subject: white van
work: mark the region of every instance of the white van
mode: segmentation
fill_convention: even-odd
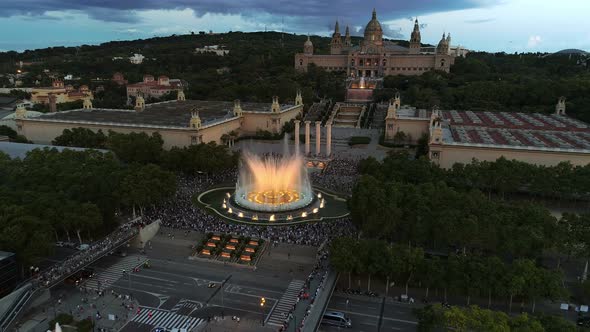
[[[352,323],[350,319],[345,316],[344,313],[340,312],[331,311],[327,311],[324,315],[321,323],[327,325],[349,328],[352,327]]]

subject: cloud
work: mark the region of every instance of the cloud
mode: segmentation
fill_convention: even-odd
[[[302,0],[298,1],[286,0],[243,0],[239,1],[233,0],[98,0],[21,0],[4,3],[0,16],[29,15],[41,15],[48,11],[63,11],[72,10],[85,12],[91,17],[98,20],[114,22],[137,22],[137,12],[144,10],[154,10],[193,9],[198,17],[208,13],[229,14],[238,14],[246,16],[256,16],[261,13],[265,13],[279,17],[290,17],[292,22],[298,26],[304,24],[319,27],[339,19],[346,22],[357,22],[370,19],[371,8],[365,2],[353,0]],[[399,0],[377,0],[374,5],[377,9],[380,20],[384,21],[432,13],[474,8],[488,7],[499,3],[504,0],[464,0],[442,1],[422,0],[405,1]]]
[[[484,19],[476,19],[464,20],[465,23],[472,24],[477,24],[490,22],[495,20],[495,18],[486,18]]]
[[[541,36],[537,35],[533,35],[529,37],[527,45],[528,48],[534,48],[538,46],[542,41],[542,40]]]

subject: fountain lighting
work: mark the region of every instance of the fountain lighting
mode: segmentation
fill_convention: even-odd
[[[313,201],[314,197],[303,158],[299,154],[280,156],[260,156],[245,152],[242,159],[234,199],[239,206],[255,211],[273,213],[299,209],[308,205]],[[275,217],[271,215],[271,221],[275,221]]]
[[[252,220],[258,220],[258,218],[259,220],[258,215],[253,215],[252,218]]]
[[[324,208],[325,204],[325,199],[322,199],[320,203],[320,208]]]
[[[275,215],[274,214],[269,217],[269,221],[275,221]]]
[[[301,217],[303,218],[307,217],[307,212],[302,212]]]
[[[238,217],[243,218],[244,216],[243,212],[239,212],[238,215]]]
[[[222,205],[223,209],[226,209],[227,207],[226,203],[223,203]]]
[[[229,215],[230,214],[234,213],[233,212],[233,211],[230,207],[228,210]]]
[[[312,213],[316,214],[317,212],[318,214],[319,209],[318,208],[314,208],[312,211]]]
[[[289,220],[293,220],[293,216],[292,215],[288,215],[286,219]]]

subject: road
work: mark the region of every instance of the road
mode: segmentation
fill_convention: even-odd
[[[193,327],[203,323],[210,317],[219,316],[237,316],[244,320],[257,321],[268,320],[279,301],[284,298],[293,282],[304,279],[311,271],[315,257],[315,248],[281,246],[270,250],[272,254],[265,253],[256,270],[213,262],[188,260],[190,252],[188,243],[195,243],[196,239],[185,239],[181,236],[174,239],[168,239],[164,236],[153,240],[153,249],[147,251],[147,255],[142,255],[130,249],[127,257],[107,256],[91,266],[102,279],[101,284],[107,284],[109,277],[113,280],[109,287],[117,293],[134,295],[141,309],[138,314],[135,308],[130,314],[132,320],[121,330],[125,332],[148,331],[156,327]],[[139,263],[146,259],[150,260],[151,268],[140,268],[139,272],[130,272],[133,268],[122,268],[120,263],[127,261]],[[265,306],[261,310],[260,301],[261,297],[265,297]],[[265,330],[272,331],[276,329],[266,326]],[[213,283],[216,287],[208,287]],[[278,315],[278,308],[274,314]],[[124,275],[122,269],[127,271]]]
[[[412,312],[413,306],[408,304],[387,302],[386,304],[382,298],[360,297],[361,296],[348,297],[344,294],[338,293],[334,293],[328,305],[328,311],[337,311],[342,312],[352,320],[352,329],[345,329],[349,331],[368,332],[379,331],[378,326],[381,326],[380,331],[416,331],[417,321]],[[332,327],[321,325],[320,330],[325,332],[332,331],[342,331],[342,328]]]

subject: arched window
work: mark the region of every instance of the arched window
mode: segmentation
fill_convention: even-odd
[[[301,58],[299,61],[299,65],[302,66],[303,66],[303,61]]]
[[[445,59],[441,59],[440,63],[440,67],[444,67],[445,65]]]
[[[385,67],[387,66],[387,59],[383,59],[382,62],[382,66]]]
[[[362,59],[359,60],[359,65],[362,66],[364,65],[364,60]]]
[[[351,66],[353,66],[354,68],[355,64],[355,59],[352,59],[351,62]]]

